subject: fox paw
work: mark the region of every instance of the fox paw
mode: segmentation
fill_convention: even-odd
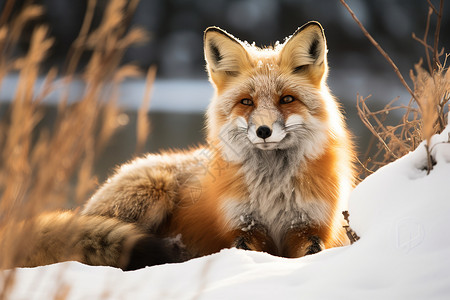
[[[234,245],[237,249],[248,250],[253,250],[247,245],[247,241],[242,237],[238,237],[235,241]]]
[[[277,248],[274,243],[272,239],[268,236],[259,232],[254,232],[249,233],[248,231],[245,235],[241,235],[236,238],[233,245],[235,247],[238,249],[256,251],[266,252],[273,255],[277,255]]]
[[[317,236],[311,236],[310,238],[309,236],[310,244],[306,249],[305,255],[308,255],[317,253],[323,250],[324,249],[324,245],[320,238]]]

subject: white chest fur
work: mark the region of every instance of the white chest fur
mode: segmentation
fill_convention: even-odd
[[[265,197],[248,201],[241,199],[227,199],[224,203],[223,208],[227,217],[230,228],[239,228],[244,231],[251,230],[254,225],[259,224],[265,227],[278,247],[281,244],[284,236],[289,229],[300,224],[310,225],[324,223],[330,212],[330,207],[323,201],[303,201],[299,196],[299,191],[292,191],[292,197],[288,199],[281,197],[273,198]]]
[[[325,221],[332,211],[327,202],[320,199],[305,199],[300,191],[296,189],[295,181],[299,171],[299,163],[290,159],[294,153],[289,153],[273,151],[260,151],[246,161],[241,169],[245,176],[249,194],[247,199],[225,199],[223,207],[230,228],[240,228],[245,231],[250,229],[256,224],[260,224],[265,227],[276,244],[280,246],[285,233],[290,227],[302,224],[319,224]]]

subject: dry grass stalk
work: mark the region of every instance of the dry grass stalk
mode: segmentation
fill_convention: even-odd
[[[156,67],[151,67],[148,71],[146,79],[146,87],[142,104],[138,112],[137,119],[136,134],[137,138],[136,147],[136,153],[140,153],[144,148],[150,129],[150,122],[148,118],[148,112],[150,107],[151,93],[153,85],[156,75]]]
[[[415,66],[416,75],[412,70],[410,75],[414,83],[417,96],[417,100],[421,108],[421,112],[423,123],[422,131],[423,137],[428,142],[433,134],[442,131],[445,127],[445,119],[444,112],[446,103],[448,103],[449,99],[450,84],[448,72],[445,68],[439,65],[431,74],[422,68],[421,63],[420,63]]]
[[[52,129],[47,128],[38,133],[36,127],[44,115],[41,102],[59,83],[56,69],[52,69],[47,73],[45,82],[38,92],[34,86],[40,74],[40,67],[52,44],[52,40],[48,35],[46,26],[39,27],[34,30],[28,51],[22,58],[12,55],[26,23],[39,16],[43,11],[42,7],[35,5],[26,5],[16,17],[5,16],[5,11],[0,17],[0,80],[13,71],[19,71],[19,77],[16,94],[12,100],[8,113],[0,122],[0,269],[20,265],[20,261],[33,246],[33,237],[29,234],[33,228],[32,217],[46,211],[70,207],[85,200],[96,184],[92,164],[114,132],[120,125],[119,110],[115,104],[118,96],[118,85],[127,78],[141,75],[135,66],[121,64],[121,58],[127,48],[146,39],[143,30],[136,29],[127,31],[127,24],[136,6],[136,1],[111,0],[99,28],[91,29],[93,12],[96,1],[90,0],[82,29],[70,52],[62,82],[67,88],[67,93],[63,95],[59,106],[57,119]],[[80,56],[87,51],[91,54],[90,59],[82,76],[85,86],[83,96],[71,105],[68,101],[68,87],[74,78]],[[0,278],[0,299],[7,297],[9,289],[14,285],[14,272],[10,272],[5,278]],[[62,290],[58,297],[65,298],[67,290]]]
[[[410,75],[414,85],[414,91],[409,87],[393,61],[367,31],[344,0],[340,0],[352,16],[365,35],[386,59],[393,68],[402,83],[411,95],[411,99],[407,105],[394,105],[398,99],[394,99],[382,109],[377,111],[371,111],[366,103],[369,97],[364,98],[358,95],[357,102],[358,113],[363,123],[372,133],[377,142],[371,142],[364,156],[360,173],[360,179],[362,179],[382,166],[394,160],[415,149],[423,139],[427,141],[425,145],[427,152],[428,163],[425,168],[429,173],[433,167],[433,159],[430,152],[429,143],[431,136],[442,131],[445,127],[447,120],[450,89],[450,76],[448,71],[445,67],[446,63],[446,56],[444,62],[440,60],[444,53],[444,48],[438,51],[439,35],[442,16],[443,1],[441,0],[439,10],[428,0],[429,6],[424,37],[420,39],[414,33],[412,37],[424,46],[427,63],[428,71],[421,67],[421,62],[415,66],[415,74],[411,70]],[[437,17],[437,24],[434,36],[433,47],[428,44],[428,37],[431,19],[434,13]],[[402,115],[400,122],[394,120],[398,114]],[[431,63],[430,53],[434,59]]]
[[[10,270],[7,274],[4,273],[0,275],[0,300],[3,300],[10,299],[10,294],[15,283],[16,279],[15,275],[16,271],[13,269],[14,270]]]

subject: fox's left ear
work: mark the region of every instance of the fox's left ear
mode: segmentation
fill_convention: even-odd
[[[290,38],[286,40],[280,54],[280,67],[289,69],[285,71],[301,74],[307,71],[314,83],[318,83],[322,80],[327,69],[327,64],[326,55],[327,51],[326,42],[322,26],[317,21],[313,21],[307,23],[298,29],[296,31]]]

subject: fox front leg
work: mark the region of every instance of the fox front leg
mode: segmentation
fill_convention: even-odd
[[[270,236],[267,229],[262,225],[253,219],[246,217],[241,219],[242,223],[239,228],[234,231],[235,238],[233,246],[239,249],[266,252],[273,255],[277,255],[277,248],[274,242]]]
[[[283,241],[283,245],[282,256],[290,258],[296,258],[301,257],[307,255],[318,253],[324,249],[324,231],[319,227],[315,226],[311,226],[303,224],[299,224],[288,229],[286,233]]]

